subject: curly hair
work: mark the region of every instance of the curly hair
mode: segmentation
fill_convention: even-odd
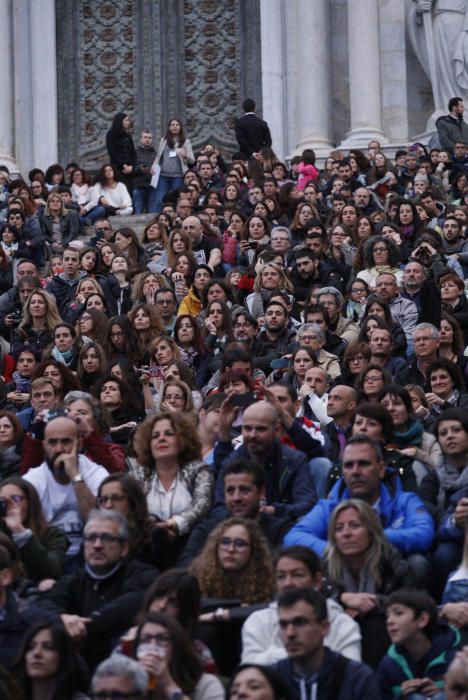
[[[151,437],[154,426],[157,421],[168,420],[175,432],[177,437],[179,449],[179,463],[181,467],[190,462],[201,458],[201,443],[196,426],[192,418],[182,413],[174,413],[171,411],[161,411],[147,417],[138,427],[135,434],[134,444],[139,464],[143,466],[147,473],[151,473],[155,470],[156,463],[151,450]]]
[[[145,303],[146,300],[143,292],[143,288],[148,278],[154,278],[159,287],[157,288],[170,288],[169,282],[165,276],[161,274],[153,272],[147,270],[136,275],[133,280],[131,285],[132,291],[132,300],[136,303]]]
[[[271,600],[274,588],[273,581],[273,567],[272,558],[267,541],[256,523],[252,520],[239,517],[231,517],[221,522],[210,534],[202,551],[192,563],[190,570],[198,579],[202,595],[215,598],[241,599],[242,603],[252,604]],[[234,579],[221,567],[218,556],[218,549],[221,539],[228,528],[237,525],[245,527],[250,541],[250,558],[242,572],[242,576]]]
[[[388,260],[387,264],[391,267],[394,268],[398,266],[400,262],[400,255],[398,247],[390,238],[382,236],[371,236],[365,240],[364,247],[364,264],[367,269],[375,268],[376,264],[374,258],[374,247],[379,243],[384,244],[388,252]]]

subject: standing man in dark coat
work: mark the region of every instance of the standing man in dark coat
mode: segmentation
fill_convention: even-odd
[[[261,147],[266,146],[271,147],[272,141],[269,127],[267,123],[256,116],[255,111],[256,107],[255,102],[249,98],[243,102],[244,115],[235,122],[235,133],[239,146],[240,150],[246,159],[250,158],[260,151]]]

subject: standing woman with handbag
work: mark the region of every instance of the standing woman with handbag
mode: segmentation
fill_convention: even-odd
[[[183,183],[183,177],[189,166],[194,164],[195,160],[190,140],[185,137],[181,122],[177,119],[170,119],[166,134],[160,141],[156,157],[151,169],[153,174],[152,187],[157,186],[156,197],[156,211],[161,212],[163,199],[166,194],[179,188]]]

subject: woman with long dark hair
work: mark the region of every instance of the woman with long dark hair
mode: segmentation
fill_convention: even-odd
[[[110,129],[106,135],[106,145],[108,152],[110,161],[118,170],[122,180],[124,181],[130,192],[132,188],[133,174],[137,161],[136,149],[130,131],[131,123],[127,114],[120,112],[114,118]]]
[[[204,343],[200,326],[194,317],[188,314],[182,314],[177,317],[174,329],[174,339],[181,350],[183,360],[192,369],[195,374],[195,384],[197,389],[201,389],[208,380],[209,374],[209,365],[212,359],[212,353],[208,351]]]
[[[133,212],[132,201],[127,187],[121,180],[117,167],[113,164],[105,164],[101,168],[96,179],[96,183],[93,187],[91,201],[84,208],[87,213],[87,218],[90,222],[94,223],[97,219],[113,215],[127,216]]]
[[[48,621],[35,624],[26,632],[19,658],[14,669],[14,674],[18,680],[27,700],[45,699],[50,700],[87,700],[87,692],[89,685],[89,681],[86,665],[78,654],[74,643],[62,624]]]
[[[190,141],[185,135],[181,121],[173,117],[169,122],[165,136],[160,141],[156,157],[152,167],[153,176],[159,172],[159,177],[156,194],[156,212],[161,210],[164,197],[167,193],[176,190],[182,186],[184,175],[190,166],[195,163],[195,159]]]

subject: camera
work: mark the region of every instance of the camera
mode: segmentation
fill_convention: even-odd
[[[14,311],[9,314],[9,316],[13,321],[13,326],[16,327],[19,325],[22,319],[22,312],[20,311]]]

